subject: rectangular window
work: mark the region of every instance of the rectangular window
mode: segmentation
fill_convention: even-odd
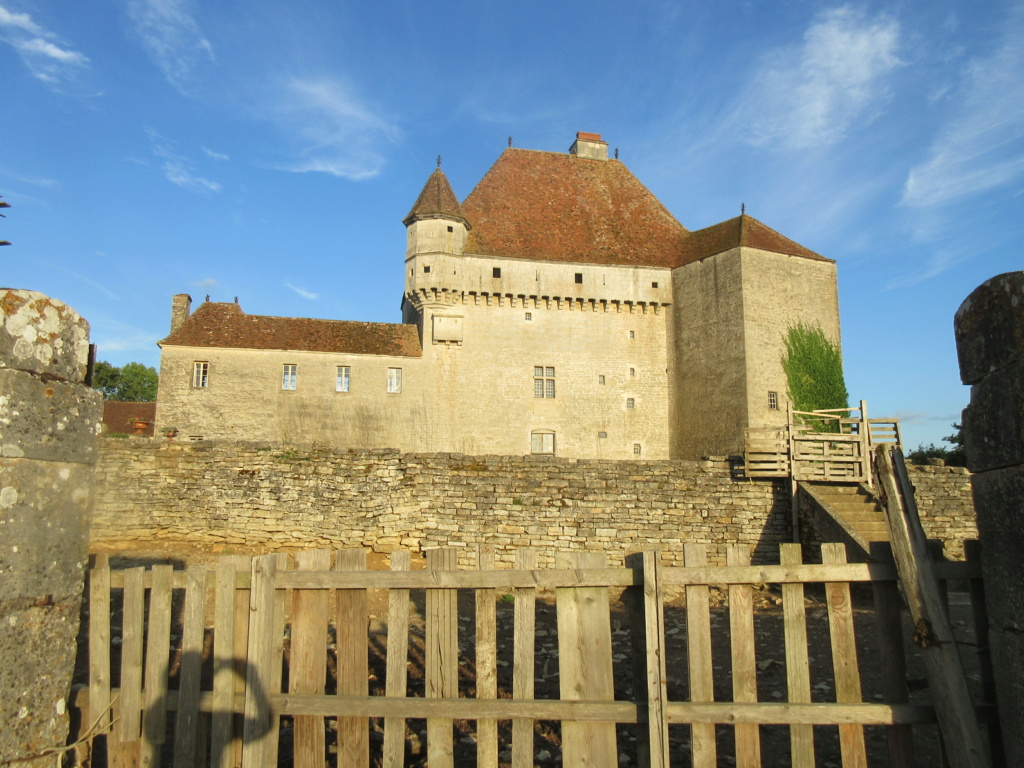
[[[778,410],[779,407],[778,402],[778,396],[777,392],[769,391],[768,394],[768,406],[770,410]]]
[[[657,281],[653,281],[652,284],[652,288],[658,288],[659,286],[659,285]]]
[[[605,385],[606,383],[606,379],[605,375],[599,375],[599,385]]]
[[[528,321],[532,321],[532,313],[530,312],[526,312],[525,315],[525,320]]]
[[[447,226],[447,232],[452,233],[454,232],[453,226]]]
[[[336,385],[336,392],[350,392],[350,366],[337,366]]]
[[[282,390],[293,391],[297,389],[297,364],[283,364],[282,385]]]
[[[193,388],[204,388],[208,387],[209,362],[195,362],[194,367],[192,385]]]
[[[602,431],[598,433],[598,438],[601,439],[606,439],[607,437],[607,432]]]
[[[495,278],[500,278],[501,276],[501,268],[499,267],[493,267],[492,270],[492,277]]]
[[[575,273],[575,277],[574,275],[576,285],[577,284],[582,284],[583,282],[583,274],[581,273]]]
[[[633,443],[633,455],[638,456],[642,455],[641,454],[641,444],[637,443]]]
[[[546,367],[536,366],[534,369],[534,396],[538,398],[555,398],[555,369],[552,367]]]
[[[531,453],[536,454],[543,454],[554,455],[555,450],[554,445],[555,434],[552,432],[533,432],[531,435]]]
[[[627,409],[635,409],[635,399],[633,398],[627,398],[626,403],[626,405]]]
[[[387,389],[388,393],[401,393],[402,389],[402,368],[388,368],[388,374]]]
[[[629,369],[629,373],[631,377],[635,377],[636,374],[635,369],[636,368],[630,367]]]
[[[423,271],[426,275],[427,274],[431,272],[431,268],[430,265],[426,265],[423,267]]]
[[[634,339],[635,337],[635,331],[631,330],[629,332],[629,337],[630,339]]]

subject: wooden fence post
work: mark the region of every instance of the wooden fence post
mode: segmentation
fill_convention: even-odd
[[[252,560],[248,656],[245,703],[245,721],[243,735],[243,767],[248,768],[274,768],[278,762],[270,732],[278,730],[278,717],[271,704],[270,696],[280,692],[280,677],[275,681],[273,676],[275,641],[275,580],[277,569],[277,556],[272,554],[257,557]]]
[[[339,696],[368,696],[368,610],[367,593],[365,589],[345,589],[337,591],[336,602],[337,692]],[[338,747],[338,768],[365,768],[369,763],[369,723],[366,717],[339,717],[337,723]],[[362,547],[337,551],[336,571],[366,571],[366,552]]]
[[[326,589],[297,589],[293,591],[289,685],[289,693],[324,695],[326,680],[328,619],[329,615],[329,595]],[[293,723],[293,758],[295,768],[323,768],[326,748],[324,718],[315,716],[295,716]],[[299,551],[295,553],[295,570],[327,571],[330,567],[330,551],[325,549]],[[341,761],[342,745],[339,728],[339,766],[347,765]]]
[[[405,698],[407,692],[410,590],[406,589],[390,589],[388,593],[388,623],[385,691],[388,698]],[[405,719],[398,717],[387,717],[384,724],[385,730],[382,768],[399,768],[403,765],[405,741]],[[408,550],[392,551],[390,557],[391,571],[409,571],[411,558]]]
[[[497,699],[496,589],[476,589],[475,601],[476,615],[476,699]],[[498,768],[498,732],[496,719],[477,719],[477,763],[482,768]],[[478,547],[477,570],[495,570],[494,545],[483,544]]]
[[[533,699],[535,695],[535,624],[536,590],[532,588],[516,588],[513,593],[515,598],[514,613],[513,699]],[[534,764],[534,720],[525,718],[514,718],[512,722],[512,768],[531,768]],[[536,568],[536,551],[532,548],[519,548],[516,553],[516,570],[532,570]]]
[[[639,705],[646,701],[646,723],[639,723],[637,733],[640,768],[669,768],[668,725],[665,712],[667,697],[667,683],[663,604],[663,590],[660,582],[661,578],[660,551],[646,551],[626,556],[626,567],[642,570],[643,586],[626,588],[626,597],[629,604],[634,670],[634,697]]]
[[[426,662],[425,677],[427,698],[458,698],[457,589],[427,589],[426,600]],[[427,747],[429,764],[438,768],[450,768],[453,764],[453,718],[427,718]],[[457,570],[457,551],[450,548],[427,550],[427,569],[437,571]]]

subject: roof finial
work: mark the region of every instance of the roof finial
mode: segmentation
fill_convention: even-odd
[[[437,158],[436,163],[437,161],[437,167],[440,168],[441,166],[441,155],[438,155]]]
[[[234,303],[237,305],[239,303],[239,299],[238,296],[235,296],[234,299]]]
[[[508,136],[508,147],[511,148],[513,143],[512,137],[510,136]]]
[[[615,148],[614,156],[617,161],[619,158],[619,148]]]
[[[741,216],[744,215],[745,215],[745,203],[741,203]]]

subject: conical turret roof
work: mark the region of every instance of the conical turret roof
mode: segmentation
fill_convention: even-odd
[[[409,214],[402,220],[407,227],[416,220],[434,218],[447,218],[461,222],[469,229],[469,224],[447,178],[439,166],[430,176],[419,195]]]

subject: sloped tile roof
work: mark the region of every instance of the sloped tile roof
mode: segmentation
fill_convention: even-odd
[[[659,266],[673,266],[678,262],[687,230],[674,218],[645,186],[618,160],[588,160],[574,155],[510,148],[504,152],[463,203],[462,209],[473,228],[467,238],[466,253],[571,262]]]
[[[417,219],[441,217],[453,218],[466,223],[466,218],[445,174],[438,166],[428,179],[409,214],[403,219],[403,223],[407,226]]]
[[[161,341],[159,345],[343,353],[411,357],[420,357],[422,353],[417,327],[412,325],[248,315],[235,303],[207,303],[201,305],[182,326]]]
[[[799,256],[813,260],[832,261],[790,240],[751,216],[743,215],[688,234],[683,246],[681,259],[679,265],[694,262],[740,246],[750,247],[783,254]]]

